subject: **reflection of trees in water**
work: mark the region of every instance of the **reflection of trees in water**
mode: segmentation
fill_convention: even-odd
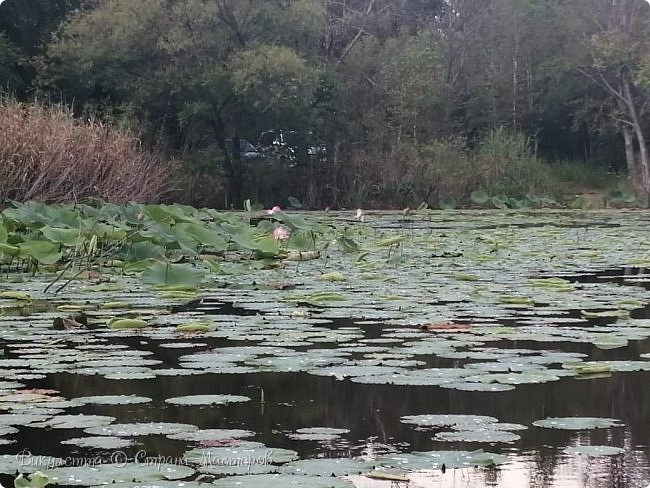
[[[378,444],[409,443],[399,446],[399,450],[418,451],[484,448],[498,453],[506,451],[530,472],[530,487],[549,487],[559,480],[581,473],[588,477],[588,487],[601,488],[636,486],[648,471],[650,462],[647,445],[650,434],[650,389],[646,388],[648,372],[612,373],[610,378],[581,381],[571,377],[545,384],[521,385],[512,391],[491,394],[459,391],[427,386],[370,385],[299,373],[265,373],[241,375],[199,375],[159,378],[143,381],[108,381],[97,375],[89,376],[62,374],[52,375],[46,386],[59,389],[65,397],[112,394],[149,396],[155,400],[152,404],[121,406],[85,406],[82,412],[116,416],[119,423],[153,421],[188,423],[204,428],[241,428],[258,432],[254,439],[273,447],[295,449],[303,458],[334,450],[340,454],[360,455],[368,440],[375,439]],[[432,441],[433,431],[420,431],[398,421],[403,415],[442,413],[488,415],[496,417],[503,422],[514,422],[530,426],[533,421],[548,417],[586,416],[620,418],[626,427],[581,432],[536,428],[518,432],[522,438],[514,446],[519,453],[513,455],[511,445],[452,444]],[[214,407],[185,407],[164,405],[164,398],[202,393],[244,394],[253,400],[247,403]],[[282,432],[317,426],[348,428],[352,431],[341,439],[345,442],[327,445],[289,440]],[[625,455],[590,459],[563,455],[564,448],[578,443],[626,447]],[[156,455],[178,456],[187,449],[183,442],[167,440],[164,436],[146,436],[138,448]],[[650,341],[635,342],[626,350],[598,351],[603,359],[635,356],[649,347]],[[20,445],[41,446],[43,435],[59,438],[62,433],[33,430],[19,439]],[[478,471],[486,483],[497,483],[510,467]],[[156,348],[156,357],[164,360],[166,365],[174,365],[176,351]],[[265,390],[265,409],[260,409],[260,387]],[[572,348],[579,350],[592,346],[575,343]],[[61,455],[61,448],[53,446],[51,454]],[[143,348],[134,342],[133,348]]]

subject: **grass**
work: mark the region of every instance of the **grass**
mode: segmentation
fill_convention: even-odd
[[[126,132],[118,130],[94,120],[80,121],[74,118],[71,111],[61,106],[46,106],[38,103],[26,105],[9,99],[0,99],[0,182],[0,200],[59,202],[82,201],[92,197],[99,198],[109,202],[122,203],[131,201],[144,202],[159,201],[170,193],[175,180],[173,165],[143,149],[138,139]]]

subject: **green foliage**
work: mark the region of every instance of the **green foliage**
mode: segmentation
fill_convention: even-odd
[[[279,213],[273,216],[273,221],[261,220],[268,225],[251,226],[249,217],[180,205],[143,205],[133,203],[121,206],[96,201],[95,206],[83,205],[48,205],[32,202],[25,204],[15,203],[0,213],[0,269],[7,264],[35,271],[44,266],[65,272],[71,268],[83,271],[91,268],[104,266],[117,267],[127,273],[138,273],[144,283],[171,291],[169,287],[199,287],[209,273],[225,274],[223,262],[257,259],[277,260],[290,257],[293,251],[308,251],[304,254],[314,260],[329,241],[336,238],[334,229],[296,214]],[[275,237],[274,230],[281,225],[287,228],[287,239]]]
[[[11,91],[21,90],[23,87],[23,80],[19,73],[19,67],[22,61],[22,56],[20,50],[8,39],[4,33],[0,31],[0,91],[6,90]]]
[[[240,51],[230,63],[230,71],[235,94],[248,101],[258,110],[263,113],[272,110],[284,111],[305,109],[310,102],[318,79],[318,72],[311,68],[304,59],[291,49],[287,47],[271,45],[260,45]]]
[[[548,166],[536,157],[531,148],[531,142],[523,134],[509,132],[503,127],[490,131],[482,138],[476,155],[475,164],[483,179],[483,187],[487,188],[492,194],[503,193],[520,198],[528,193],[539,193],[550,187]]]
[[[650,97],[649,55],[650,7],[640,0],[613,3],[588,1],[562,2],[507,0],[486,3],[427,1],[347,3],[309,0],[250,2],[228,0],[219,2],[150,0],[93,2],[35,0],[30,2],[4,2],[7,15],[0,18],[0,85],[25,93],[29,90],[74,101],[76,115],[96,114],[103,121],[135,128],[145,146],[182,156],[186,171],[178,197],[197,205],[239,207],[245,195],[266,204],[285,201],[290,194],[309,207],[368,205],[404,207],[425,200],[432,204],[451,197],[464,206],[476,188],[522,200],[527,193],[545,195],[560,187],[542,160],[585,160],[587,167],[627,161],[619,135],[632,118],[628,108],[637,106],[642,130],[647,132],[648,116],[643,109]],[[224,150],[224,140],[235,134],[254,143],[261,132],[268,129],[311,130],[328,145],[327,162],[306,158],[301,163],[271,160],[234,163]],[[621,105],[620,95],[623,80],[631,87],[632,99]],[[638,185],[637,171],[630,160],[630,175]],[[615,186],[607,177],[603,187]]]
[[[482,190],[476,190],[471,193],[470,198],[471,202],[475,204],[482,205],[486,204],[490,199],[490,197],[488,193]]]

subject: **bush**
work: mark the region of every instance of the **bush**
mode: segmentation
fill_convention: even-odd
[[[481,140],[474,156],[475,164],[475,172],[481,176],[481,188],[486,189],[493,194],[502,194],[512,197],[521,198],[528,194],[545,195],[552,191],[553,186],[549,166],[538,158],[533,152],[530,140],[522,134],[510,132],[504,128],[497,128],[486,134]]]
[[[0,202],[9,199],[19,201],[37,200],[47,202],[68,202],[97,197],[109,202],[122,203],[130,201],[143,202],[154,202],[160,200],[169,193],[174,182],[174,170],[172,165],[143,150],[138,140],[128,133],[114,129],[96,121],[80,122],[73,117],[70,111],[60,106],[50,107],[38,104],[27,105],[4,99],[0,101],[0,184]]]
[[[548,165],[535,156],[529,141],[522,135],[502,129],[496,129],[486,134],[474,150],[468,150],[463,141],[457,138],[440,139],[424,145],[402,144],[393,148],[392,155],[358,153],[351,159],[357,163],[349,166],[353,173],[347,179],[353,183],[347,192],[352,198],[350,203],[359,206],[385,206],[392,207],[417,206],[423,201],[434,207],[447,199],[469,204],[472,191],[482,189],[493,195],[504,195],[521,198],[528,194],[547,196],[555,186]]]

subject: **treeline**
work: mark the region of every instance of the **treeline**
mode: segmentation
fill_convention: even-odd
[[[314,206],[373,205],[403,206],[446,199],[466,200],[475,189],[518,197],[530,193],[542,194],[558,188],[558,174],[619,172],[628,176],[644,201],[650,193],[650,163],[646,138],[650,136],[650,4],[642,0],[5,0],[0,6],[0,84],[20,100],[50,100],[70,105],[78,117],[92,117],[139,133],[144,146],[183,161],[185,195],[176,195],[192,203],[219,206],[240,205],[242,198],[274,202],[292,196]],[[247,159],[228,148],[229,139],[256,141],[266,129],[303,132],[326,147],[326,157],[300,154],[293,160],[274,158]]]

